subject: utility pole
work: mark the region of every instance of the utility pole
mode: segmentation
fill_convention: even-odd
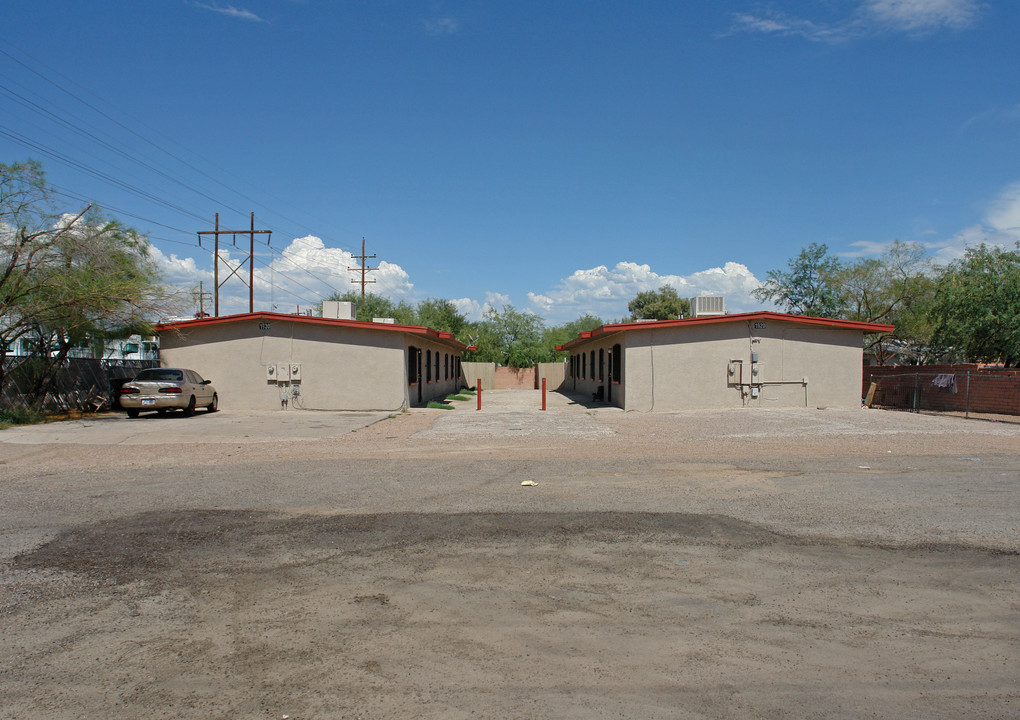
[[[349,272],[361,272],[361,277],[360,281],[356,279],[351,280],[352,283],[360,283],[361,287],[361,301],[362,307],[364,307],[365,297],[365,285],[377,282],[374,280],[366,280],[366,272],[378,269],[373,267],[366,267],[365,260],[377,258],[375,254],[369,255],[365,255],[365,238],[363,237],[362,242],[361,255],[352,257],[361,261],[361,268],[349,268]]]
[[[249,312],[254,312],[254,271],[254,240],[256,234],[271,234],[271,230],[255,230],[254,223],[254,212],[251,212],[251,225],[249,230],[221,230],[219,226],[219,213],[215,214],[215,229],[211,231],[202,231],[198,232],[200,244],[202,235],[214,235],[214,280],[215,284],[214,299],[214,316],[219,317],[219,289],[231,277],[235,275],[249,287]],[[221,261],[219,250],[219,236],[228,234],[233,235],[250,235],[249,252],[247,260],[243,260],[235,267],[226,259],[221,260],[231,271],[223,281],[219,281],[219,265]],[[249,271],[247,283],[239,272],[247,262]]]
[[[204,284],[201,280],[198,293],[192,292],[193,296],[197,297],[200,307],[198,318],[204,318],[207,314],[204,309],[204,303],[207,297],[211,299],[212,295],[204,290]]]

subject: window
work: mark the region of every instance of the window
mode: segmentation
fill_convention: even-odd
[[[134,379],[135,381],[158,382],[182,382],[184,378],[182,371],[178,370],[156,369],[146,369],[138,373]]]
[[[440,354],[437,350],[434,355],[435,365],[435,378],[438,383],[440,380]]]
[[[590,361],[589,365],[590,375],[590,379],[595,380],[595,351],[594,349],[590,351]]]
[[[581,378],[586,380],[587,360],[587,354],[583,352],[580,356],[581,360]]]
[[[615,344],[612,349],[611,380],[616,383],[621,383],[621,370],[623,357],[621,344]]]
[[[599,358],[598,365],[598,379],[600,382],[604,380],[605,375],[604,371],[605,361],[605,353],[603,348],[600,348],[598,358]]]
[[[408,346],[407,360],[408,364],[407,372],[409,384],[415,384],[419,383],[418,366],[419,349],[415,346]]]
[[[429,383],[432,381],[432,352],[429,348],[426,352],[426,382]]]

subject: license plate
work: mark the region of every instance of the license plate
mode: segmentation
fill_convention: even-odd
[[[155,405],[155,399],[151,398],[144,398],[146,399],[142,399],[142,405],[145,406],[151,406]]]

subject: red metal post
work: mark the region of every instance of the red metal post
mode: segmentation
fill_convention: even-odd
[[[546,411],[546,379],[544,376],[542,379],[542,411]]]
[[[480,378],[478,378],[476,384],[477,410],[481,411],[482,401],[482,383]]]

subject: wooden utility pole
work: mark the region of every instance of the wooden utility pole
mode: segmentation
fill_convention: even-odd
[[[254,239],[256,234],[271,234],[271,230],[255,230],[254,223],[254,212],[252,212],[250,230],[221,230],[219,226],[219,213],[215,217],[215,229],[211,231],[202,231],[198,233],[200,241],[202,235],[214,235],[214,316],[219,316],[219,288],[235,274],[249,287],[249,312],[254,312]],[[250,239],[249,248],[249,254],[247,260],[241,261],[236,267],[231,265],[226,259],[221,260],[231,271],[223,281],[219,281],[219,265],[221,261],[219,253],[219,237],[226,234],[237,235],[248,234]],[[247,262],[249,271],[247,283],[239,272]]]
[[[207,314],[204,309],[204,303],[206,298],[212,295],[204,290],[204,282],[200,281],[199,291],[196,293],[192,291],[192,295],[197,297],[199,302],[200,308],[198,316],[200,318],[206,317]]]
[[[362,241],[361,255],[352,257],[361,261],[361,268],[349,268],[349,272],[361,272],[361,277],[360,281],[356,279],[351,280],[352,283],[360,283],[361,287],[361,295],[362,307],[364,306],[365,296],[365,285],[377,282],[374,280],[366,280],[366,272],[378,269],[373,267],[366,267],[365,260],[377,258],[375,254],[369,255],[365,255],[365,237]]]

